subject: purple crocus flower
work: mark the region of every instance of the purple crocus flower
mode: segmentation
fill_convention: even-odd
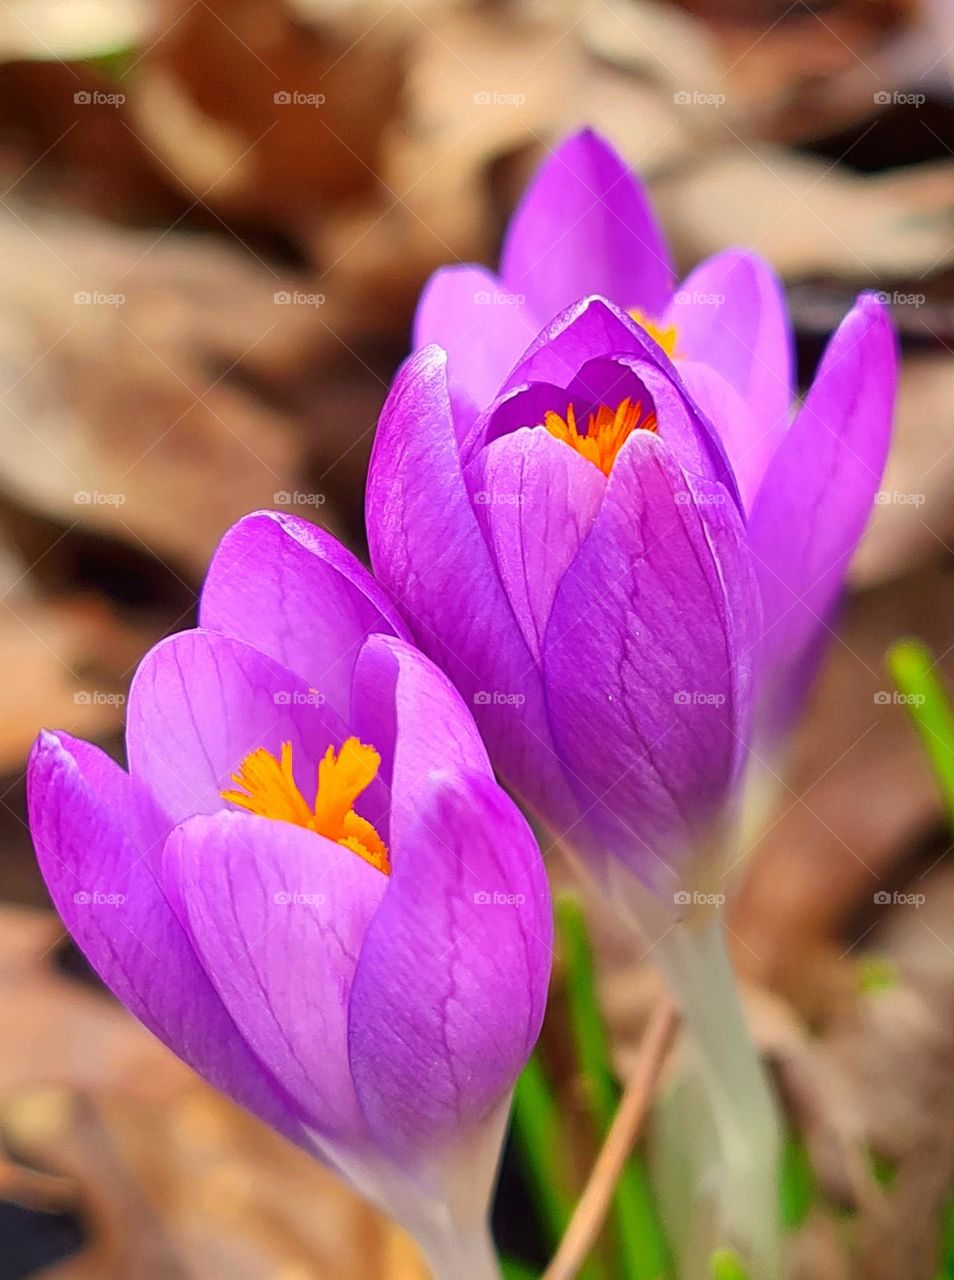
[[[472,704],[494,762],[506,781],[562,836],[598,861],[614,854],[659,893],[675,859],[717,837],[751,743],[757,702],[764,731],[776,729],[800,693],[879,483],[888,443],[895,381],[895,340],[877,300],[863,296],[832,339],[805,403],[756,468],[748,448],[751,418],[733,418],[731,396],[715,420],[701,410],[663,348],[633,319],[603,298],[584,298],[556,317],[494,389],[483,360],[497,320],[469,334],[477,353],[469,369],[466,343],[422,349],[401,371],[380,419],[368,490],[368,529],[374,570],[399,600],[417,641],[443,667]]]
[[[127,725],[128,773],[95,747],[61,733],[42,733],[28,767],[30,821],[43,874],[64,923],[102,979],[136,1016],[200,1074],[288,1137],[321,1156],[419,1236],[441,1276],[496,1274],[483,1227],[509,1093],[540,1031],[549,973],[551,928],[548,892],[539,852],[524,819],[496,784],[471,715],[443,674],[417,652],[371,576],[332,537],[295,518],[260,512],[241,521],[225,537],[211,565],[201,602],[200,627],[159,643],[143,660],[131,689]]]
[[[783,292],[773,270],[756,254],[740,249],[725,251],[699,264],[677,289],[670,254],[644,187],[609,143],[586,129],[562,142],[541,166],[513,216],[504,241],[499,276],[477,266],[454,266],[437,271],[423,292],[415,319],[415,349],[433,342],[448,351],[448,381],[458,418],[473,417],[489,402],[531,341],[554,317],[584,296],[600,294],[634,317],[676,361],[683,379],[702,408],[742,442],[733,459],[739,489],[748,501],[788,422],[793,398],[793,340]]]

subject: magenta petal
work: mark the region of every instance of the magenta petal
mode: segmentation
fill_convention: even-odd
[[[644,357],[671,371],[673,366],[666,355],[641,327],[601,296],[583,296],[557,314],[531,345],[501,387],[501,396],[522,385],[538,382],[564,387],[570,385],[587,362],[615,356]]]
[[[788,422],[793,400],[793,339],[782,285],[770,267],[756,255],[740,250],[729,250],[703,262],[689,275],[676,294],[666,320],[676,326],[678,355],[710,366],[732,385],[754,415],[760,434],[766,433],[773,442]]]
[[[479,410],[494,399],[503,380],[538,333],[540,327],[521,295],[508,291],[500,280],[484,268],[475,266],[442,267],[430,279],[420,297],[415,318],[414,343],[415,350],[433,343],[447,351],[449,389],[460,434],[476,419]]]
[[[413,646],[392,637],[372,636],[363,647],[355,672],[352,730],[364,741],[374,743],[382,755],[384,778],[392,796],[389,830],[392,860],[400,860],[405,830],[417,823],[436,771],[455,769],[493,777],[487,753],[470,712],[448,678]]]
[[[545,641],[547,693],[557,747],[587,815],[585,826],[568,834],[571,840],[586,844],[587,828],[596,846],[626,859],[642,879],[661,889],[664,867],[699,838],[732,791],[750,719],[753,654],[759,627],[758,594],[741,520],[734,502],[720,486],[690,483],[660,440],[647,432],[635,432],[618,456],[593,530],[558,590]]]
[[[307,683],[258,650],[233,638],[197,629],[175,635],[151,649],[139,667],[130,692],[126,734],[130,773],[147,787],[173,824],[198,813],[211,813],[223,807],[220,791],[234,787],[231,776],[248,753],[261,746],[278,756],[282,742],[291,741],[297,781],[304,795],[314,794],[317,763],[331,743],[338,747],[348,733],[330,704],[321,702]]]
[[[376,1140],[405,1168],[435,1146],[483,1120],[512,1087],[538,1036],[544,1010],[551,960],[552,926],[545,870],[531,832],[514,805],[488,776],[464,778],[450,774],[437,784],[410,840],[414,850],[396,866],[388,891],[366,937],[352,991],[350,1027],[351,1064],[356,1086]]]
[[[679,371],[682,379],[696,403],[716,429],[738,487],[743,510],[750,510],[770,460],[784,433],[784,424],[780,422],[775,429],[765,431],[749,405],[717,369],[697,362],[681,361]]]
[[[399,373],[381,416],[371,464],[367,495],[368,537],[374,571],[392,593],[410,623],[415,643],[448,675],[477,718],[484,740],[510,782],[534,803],[559,785],[559,765],[553,752],[539,671],[522,635],[477,522],[464,478],[450,414],[443,353],[431,346],[414,356]]]
[[[584,295],[599,293],[656,317],[662,314],[672,295],[673,279],[668,251],[643,187],[613,148],[600,137],[587,129],[563,142],[542,165],[511,220],[502,254],[501,273],[509,288],[524,293],[542,319],[549,318]]]
[[[229,635],[256,647],[313,686],[346,719],[351,676],[359,647],[369,632],[406,633],[386,595],[359,561],[329,533],[298,517],[274,512],[258,512],[242,519],[225,534],[212,561],[202,593],[199,616],[201,627]]]
[[[387,888],[389,879],[353,852],[297,825],[236,813],[192,818],[173,833],[166,846],[166,873],[206,973],[248,1044],[298,1105],[307,1122],[327,1137],[356,1141],[364,1135],[365,1124],[352,1082],[347,1050],[347,1013],[355,969],[366,930]]]
[[[289,1099],[250,1052],[208,980],[152,869],[164,834],[145,816],[128,775],[98,748],[64,735],[43,733],[31,754],[28,781],[30,823],[40,866],[57,911],[79,947],[106,985],[153,1033],[208,1080],[293,1140],[302,1140],[301,1124]]]
[[[612,404],[617,393],[633,395],[629,385],[635,374],[655,403],[661,432],[686,468],[709,479],[716,479],[737,493],[736,482],[717,431],[690,398],[667,354],[645,332],[604,298],[584,298],[559,316],[530,348],[504,384],[498,403],[483,416],[473,437],[480,444],[480,428],[492,431],[511,395],[516,403],[522,389],[536,383],[567,388],[568,395],[556,411],[564,414],[569,401],[580,407],[588,400]]]
[[[873,296],[863,295],[830,340],[806,400],[769,466],[750,513],[750,537],[763,596],[765,631],[762,649],[765,682],[775,688],[766,695],[787,699],[781,685],[803,667],[803,660],[818,630],[823,627],[840,593],[848,561],[866,525],[881,479],[888,449],[897,379],[896,341],[885,310]]]
[[[478,454],[474,462],[475,477],[471,485],[476,493],[477,512],[510,603],[532,655],[538,660],[556,589],[592,525],[606,488],[606,480],[599,468],[543,428],[525,428],[499,438]]]

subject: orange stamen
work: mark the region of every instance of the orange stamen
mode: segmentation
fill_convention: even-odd
[[[662,326],[638,309],[634,308],[629,310],[630,317],[655,340],[671,358],[675,358],[676,354],[677,330],[676,325]]]
[[[309,829],[352,850],[384,874],[389,875],[391,869],[387,847],[372,824],[354,811],[353,804],[376,777],[381,761],[379,753],[352,736],[346,740],[338,753],[330,746],[320,763],[314,805],[309,807],[295,780],[292,767],[292,746],[290,742],[282,743],[280,760],[265,748],[256,748],[244,758],[232,779],[241,790],[221,791],[222,798],[256,815],[286,821]]]
[[[565,420],[553,411],[547,412],[543,425],[550,433],[589,460],[608,476],[622,446],[634,429],[656,432],[658,428],[655,412],[644,416],[641,402],[634,403],[627,397],[622,400],[615,410],[601,404],[596,412],[589,415],[585,434],[579,434],[573,404],[568,406]]]

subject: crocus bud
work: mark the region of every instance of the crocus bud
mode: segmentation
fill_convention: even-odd
[[[328,535],[295,518],[262,513],[243,520],[227,534],[210,568],[197,629],[171,637],[146,655],[131,688],[127,726],[128,773],[96,748],[62,733],[42,733],[28,770],[30,821],[43,874],[64,922],[98,974],[139,1019],[203,1076],[294,1141],[321,1156],[418,1235],[443,1275],[447,1256],[479,1249],[509,1095],[539,1033],[550,969],[550,903],[539,852],[524,819],[496,783],[471,715],[446,678],[410,644],[384,596],[355,559]]]
[[[453,395],[448,364],[465,356],[430,345],[411,359],[397,379],[380,419],[368,489],[368,530],[374,570],[399,601],[416,640],[449,674],[473,709],[499,773],[555,830],[599,866],[608,857],[622,859],[644,884],[669,900],[688,851],[704,849],[733,802],[758,715],[762,734],[772,735],[797,701],[879,483],[888,441],[895,378],[894,339],[878,301],[865,296],[834,336],[804,406],[742,490],[746,422],[731,419],[732,396],[715,422],[702,411],[667,354],[643,327],[603,298],[582,299],[560,315],[539,335],[493,395],[477,407]]]

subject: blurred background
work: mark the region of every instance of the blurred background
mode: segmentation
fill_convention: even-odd
[[[413,1245],[322,1172],[195,1080],[97,987],[49,910],[26,830],[22,771],[38,728],[59,726],[120,754],[125,692],[138,659],[160,636],[190,624],[208,555],[229,523],[258,506],[298,510],[363,550],[362,485],[376,414],[408,340],[414,297],[440,263],[495,260],[503,227],[524,183],[551,144],[584,123],[604,131],[650,184],[682,271],[724,246],[747,244],[772,261],[788,286],[804,383],[828,335],[863,287],[881,291],[903,336],[904,368],[894,452],[838,631],[767,830],[757,845],[730,921],[758,1035],[768,1051],[820,1194],[797,1239],[797,1273],[813,1280],[935,1280],[939,1220],[954,1180],[954,873],[949,815],[883,662],[888,643],[911,632],[931,643],[948,687],[954,683],[954,15],[951,0],[596,0],[336,0],[6,0],[0,25],[0,1280],[424,1280]],[[628,968],[611,926],[594,907],[590,918],[617,1071],[624,1074],[654,990],[652,972]],[[497,1225],[511,1252],[538,1263],[538,1227],[511,1155]],[[562,1050],[558,993],[543,1044],[572,1127],[582,1088]],[[857,1173],[860,1150],[879,1161],[879,1188]],[[594,1154],[581,1125],[578,1178]]]

